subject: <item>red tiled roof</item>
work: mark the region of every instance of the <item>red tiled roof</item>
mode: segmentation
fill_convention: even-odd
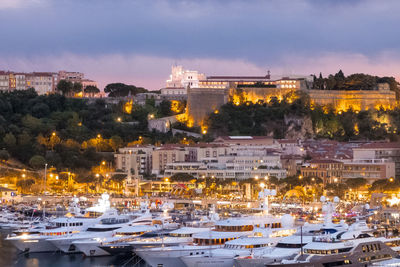
[[[400,142],[373,142],[375,143],[371,143],[363,145],[358,148],[354,148],[357,149],[389,149],[393,148],[397,149],[400,148]]]
[[[341,163],[343,162],[331,159],[314,159],[309,162],[310,163]]]

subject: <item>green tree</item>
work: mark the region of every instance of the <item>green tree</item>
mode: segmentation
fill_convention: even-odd
[[[93,96],[97,94],[101,92],[100,91],[96,86],[89,85],[88,87],[87,85],[84,89],[84,93],[90,96],[91,97],[95,97]]]
[[[17,181],[16,186],[21,189],[22,194],[23,193],[29,190],[30,190],[32,185],[35,184],[35,180],[33,179],[25,179]]]
[[[170,181],[173,182],[188,182],[194,179],[195,178],[191,175],[186,173],[177,173],[175,174],[170,177]]]
[[[356,190],[363,186],[365,186],[367,184],[367,180],[365,178],[361,178],[355,178],[347,179],[345,183],[350,188]]]
[[[117,135],[115,135],[110,138],[110,145],[112,148],[115,153],[121,146],[122,148],[123,142],[123,141],[121,137]]]
[[[17,140],[16,140],[15,136],[11,133],[8,133],[4,136],[3,141],[5,145],[8,149],[14,149],[16,145]]]
[[[137,87],[133,85],[128,85],[121,83],[110,83],[112,84],[108,84],[104,89],[105,94],[107,92],[109,97],[124,97],[130,95],[134,96],[135,95],[139,93],[143,93],[148,92],[147,90],[141,87]]]
[[[56,89],[59,93],[60,92],[65,96],[70,94],[73,90],[73,86],[72,82],[65,80],[60,80],[57,85]]]
[[[127,177],[127,175],[125,174],[114,174],[111,178],[111,180],[117,183],[122,183]]]
[[[7,150],[3,149],[1,150],[0,151],[0,160],[5,161],[7,161],[8,160],[10,156]]]
[[[82,83],[79,82],[75,82],[74,84],[73,82],[72,92],[77,93],[78,93],[82,92],[83,86],[82,87]]]
[[[44,168],[46,161],[44,157],[39,155],[36,155],[32,157],[31,158],[29,161],[30,166],[36,170]]]

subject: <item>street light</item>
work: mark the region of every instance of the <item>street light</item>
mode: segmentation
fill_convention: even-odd
[[[263,178],[265,178],[265,180],[269,180],[269,176],[267,175]]]
[[[394,182],[394,178],[392,177],[390,177],[389,180],[389,182]]]
[[[265,187],[265,184],[262,182],[261,181],[260,186],[262,189]]]
[[[258,180],[260,178],[257,176],[255,176],[255,179]]]
[[[298,178],[300,179],[298,180],[300,180],[304,179],[303,178],[302,174],[301,176],[300,174]]]
[[[52,136],[56,136],[56,132],[52,132]]]

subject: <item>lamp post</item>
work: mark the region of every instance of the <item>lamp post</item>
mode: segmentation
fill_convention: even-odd
[[[46,163],[45,163],[44,178],[44,190],[43,192],[45,195],[47,183],[47,168],[48,164]]]

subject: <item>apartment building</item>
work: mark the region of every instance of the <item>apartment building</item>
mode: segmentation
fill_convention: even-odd
[[[68,80],[72,82],[80,82],[84,88],[90,85],[97,87],[97,82],[84,78],[84,73],[75,72],[71,72],[61,71],[57,73],[55,72],[39,72],[23,73],[25,72],[0,71],[0,91],[25,90],[29,88],[34,88],[39,95],[49,94],[55,92],[57,85],[60,80]]]
[[[323,180],[324,184],[329,183],[338,182],[342,177],[343,166],[343,162],[335,160],[329,159],[314,159],[309,162],[301,167],[301,175],[304,177],[317,177]]]
[[[366,144],[357,148],[353,148],[353,157],[355,160],[376,159],[385,159],[395,163],[395,177],[400,179],[400,142],[388,142],[384,143],[380,142],[375,142],[373,143]]]
[[[366,159],[362,160],[356,160],[348,162],[345,162],[343,166],[342,175],[344,179],[359,178],[365,178],[371,185],[375,181],[382,179],[388,179],[391,177],[395,177],[395,163],[390,161],[386,159]]]
[[[150,175],[152,170],[152,153],[155,149],[154,146],[137,146],[135,147],[130,147],[120,148],[116,154],[114,154],[116,169],[127,173],[130,169],[132,175]]]
[[[301,175],[304,177],[317,177],[323,179],[324,183],[331,183],[354,178],[365,178],[371,185],[374,181],[382,179],[387,179],[395,176],[395,163],[388,159],[356,159],[340,161],[329,159],[317,159],[309,162],[301,167]]]
[[[152,165],[152,174],[159,175],[163,175],[166,165],[170,163],[180,162],[184,162],[187,161],[187,155],[188,153],[184,147],[176,146],[164,146],[155,149],[152,154],[153,155],[152,160],[153,158]]]
[[[258,153],[251,153],[249,150],[247,153],[241,154],[232,153],[223,155],[223,154],[218,155],[216,152],[215,157],[205,157],[195,162],[180,162],[168,163],[166,166],[164,175],[168,177],[178,173],[187,173],[197,178],[208,177],[227,179],[232,179],[241,180],[249,178],[256,178],[263,179],[274,176],[281,179],[286,177],[286,170],[282,168],[279,155],[270,154],[266,153],[262,154]]]

